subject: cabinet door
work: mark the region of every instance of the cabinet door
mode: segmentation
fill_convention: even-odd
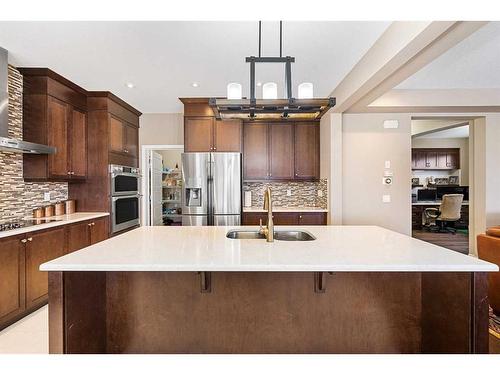
[[[319,179],[319,168],[320,164],[319,157],[319,123],[295,123],[295,140],[294,144],[295,150],[295,178],[304,180]]]
[[[137,158],[138,154],[138,128],[132,126],[126,125],[124,126],[125,130],[125,146],[124,150],[126,154],[135,158]]]
[[[270,146],[269,177],[274,180],[289,180],[294,178],[294,131],[293,124],[289,123],[281,123],[279,124],[269,124],[269,131],[270,135],[269,138]]]
[[[450,169],[456,169],[460,168],[460,150],[458,149],[456,150],[450,150],[446,155],[446,167]]]
[[[448,168],[447,163],[447,159],[448,153],[445,151],[438,151],[437,153],[436,151],[437,159],[437,168],[442,169],[446,169]]]
[[[268,143],[268,125],[264,123],[247,123],[243,128],[243,157],[244,179],[247,180],[261,180],[269,178],[268,165],[269,152]]]
[[[85,178],[87,173],[87,121],[86,114],[80,110],[72,109],[72,118],[70,134],[70,139],[71,177]]]
[[[41,264],[61,256],[65,254],[65,228],[61,227],[56,229],[31,233],[27,235],[28,241],[26,244],[26,309],[43,303],[47,300],[48,286],[48,277],[47,273],[39,270]]]
[[[416,149],[418,150],[412,150],[412,161],[413,169],[425,169],[426,167],[426,155],[425,151]]]
[[[125,131],[123,122],[115,117],[111,116],[110,119],[110,150],[115,152],[124,153],[125,147]]]
[[[81,222],[67,226],[68,239],[67,254],[81,249],[90,245],[90,221]]]
[[[264,226],[265,225],[267,221],[267,213],[261,212],[246,212],[242,214],[242,225],[259,225],[260,221],[261,219]]]
[[[434,169],[438,168],[438,153],[435,151],[426,151],[425,154],[425,161],[426,159],[425,168],[428,169]]]
[[[214,146],[214,151],[221,152],[241,152],[242,126],[242,121],[238,120],[226,120],[224,121],[214,121],[214,137],[215,141]]]
[[[107,218],[100,218],[98,219],[92,220],[92,223],[90,233],[90,244],[94,244],[103,241],[108,238],[108,233],[109,227]]]
[[[298,217],[297,213],[291,212],[276,212],[274,213],[273,214],[273,221],[274,225],[297,225],[298,223]],[[267,216],[266,214],[266,219],[264,223],[268,224],[267,223]]]
[[[11,319],[24,310],[25,306],[25,296],[24,273],[25,264],[24,251],[24,245],[21,241],[25,236],[14,236],[5,238],[0,240],[0,329]]]
[[[184,121],[184,152],[211,152],[213,148],[213,123],[214,119],[211,117],[194,117],[192,118],[186,117]]]
[[[70,111],[69,105],[59,100],[49,96],[48,99],[48,144],[51,146],[56,147],[56,153],[48,156],[49,173],[51,178],[69,178],[69,169],[68,138],[69,111]]]
[[[326,213],[322,212],[307,212],[303,213],[299,213],[298,216],[298,224],[301,225],[326,225]]]

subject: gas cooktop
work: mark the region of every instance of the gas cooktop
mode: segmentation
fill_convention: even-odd
[[[60,221],[63,219],[49,218],[24,218],[22,219],[13,219],[0,221],[0,231],[6,231],[26,227],[47,223],[56,221]]]

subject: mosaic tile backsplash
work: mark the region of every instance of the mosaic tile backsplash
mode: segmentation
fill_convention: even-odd
[[[19,153],[6,152],[0,151],[0,220],[10,218],[17,218],[31,215],[34,208],[44,206],[62,200],[66,200],[68,196],[68,188],[67,183],[34,183],[24,182],[23,177],[23,156]],[[22,76],[14,67],[9,66],[8,84],[9,100],[8,114],[9,118],[9,136],[18,139],[22,139],[22,95],[23,85]],[[50,192],[50,202],[44,201],[44,193]]]
[[[276,207],[290,208],[315,207],[327,209],[328,194],[327,187],[327,179],[323,179],[313,182],[244,182],[243,187],[243,191],[252,191],[252,207],[263,207],[263,201],[264,191],[270,186],[272,193],[273,205]],[[318,196],[318,190],[323,191],[323,197]],[[287,196],[287,189],[291,190],[291,196]]]

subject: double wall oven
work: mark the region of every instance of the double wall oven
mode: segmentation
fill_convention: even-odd
[[[118,165],[110,165],[109,169],[111,185],[110,189],[111,193],[111,215],[112,233],[116,233],[129,228],[136,226],[140,224],[140,205],[139,182],[140,176],[139,169],[131,167]]]

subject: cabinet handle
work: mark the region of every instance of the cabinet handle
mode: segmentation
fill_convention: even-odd
[[[299,219],[302,219],[302,215],[299,215]]]
[[[93,223],[90,223],[86,224],[90,227],[92,224]]]
[[[95,222],[92,222],[91,225],[94,226],[95,226]]]
[[[33,238],[31,237],[27,238],[28,241],[32,242]]]
[[[27,239],[21,239],[22,244],[23,243],[26,243],[27,241]]]
[[[211,273],[209,272],[199,272],[200,278],[200,292],[203,293],[210,293],[211,291]]]
[[[67,175],[71,175],[71,172],[69,171],[68,170]]]
[[[430,163],[427,162],[426,165],[426,167],[430,167]]]
[[[325,293],[326,289],[326,276],[325,272],[315,272],[314,275],[314,289],[315,293]]]

